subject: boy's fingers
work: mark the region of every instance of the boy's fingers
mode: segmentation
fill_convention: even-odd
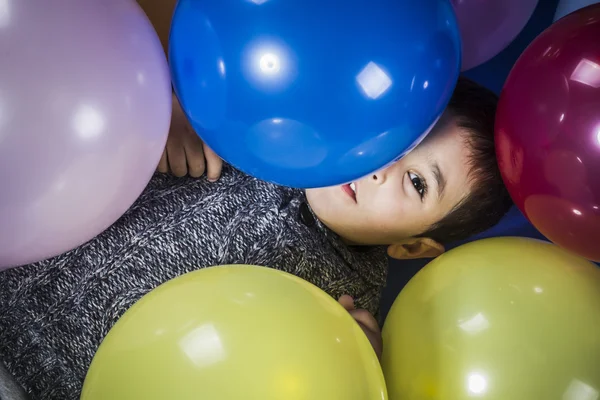
[[[382,353],[383,349],[383,344],[380,332],[374,332],[368,329],[362,324],[359,321],[358,323],[372,346],[376,354],[378,359],[381,360]]]
[[[169,166],[172,174],[178,177],[184,177],[187,173],[187,162],[184,148],[182,142],[175,140],[167,144],[167,154]]]
[[[191,132],[194,136],[192,137],[191,135],[187,138],[186,143],[184,148],[188,171],[189,175],[192,177],[197,178],[203,175],[206,169],[205,158],[202,142],[195,134],[196,133]]]
[[[351,311],[354,310],[355,306],[354,305],[354,301],[352,297],[348,295],[342,295],[338,300],[338,301],[347,311]]]
[[[167,173],[169,168],[168,166],[168,162],[167,151],[165,147],[165,149],[163,152],[157,168],[157,171],[161,173]]]
[[[380,329],[376,320],[367,310],[361,309],[355,309],[354,299],[348,295],[343,295],[337,300],[350,314],[355,320],[363,331],[371,344],[378,358],[381,359],[382,350],[383,348]]]
[[[204,143],[204,155],[206,163],[206,167],[207,179],[212,182],[218,180],[221,174],[223,163],[222,159],[211,149]]]
[[[378,324],[374,317],[367,311],[363,309],[349,311],[351,315],[357,322],[367,337],[373,348],[378,358],[381,359],[383,347],[381,332]]]
[[[380,330],[379,326],[375,318],[367,311],[363,309],[359,309],[357,310],[353,310],[349,311],[353,318],[369,330],[373,332],[378,333]]]

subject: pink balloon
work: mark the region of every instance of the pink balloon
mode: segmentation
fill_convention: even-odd
[[[463,53],[462,70],[467,70],[488,61],[508,46],[523,29],[535,10],[538,0],[452,0],[457,17],[461,33],[463,45],[462,49]]]
[[[495,121],[496,147],[500,169],[507,187],[516,205],[543,235],[558,245],[593,261],[600,261],[600,3],[579,10],[562,18],[548,28],[533,41],[519,58],[509,74],[501,94]]]
[[[171,89],[167,63],[157,35],[143,12],[134,0],[70,0],[48,1],[0,0],[0,269],[33,262],[54,256],[81,245],[107,228],[127,210],[146,186],[158,163],[167,138],[171,111]]]

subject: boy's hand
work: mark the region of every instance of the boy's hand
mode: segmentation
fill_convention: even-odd
[[[198,135],[194,131],[187,119],[175,95],[173,95],[173,106],[171,124],[167,144],[160,161],[157,170],[162,173],[170,172],[177,177],[182,177],[189,174],[192,177],[200,177],[206,172],[208,181],[215,181],[220,177],[223,163],[221,159],[210,148],[204,144]]]
[[[342,295],[338,301],[351,315],[358,323],[366,335],[374,349],[379,359],[381,359],[381,356],[383,347],[381,331],[375,318],[367,311],[363,309],[356,309],[355,307],[353,298],[348,295]]]

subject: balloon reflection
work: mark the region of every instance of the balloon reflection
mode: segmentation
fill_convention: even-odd
[[[366,96],[374,100],[379,98],[388,91],[392,84],[392,80],[391,79],[382,68],[372,61],[365,66],[357,76],[356,80]]]
[[[0,0],[0,29],[6,27],[10,24],[11,18],[11,8],[10,1],[12,0]]]
[[[469,334],[477,334],[489,328],[490,324],[486,317],[481,313],[477,313],[476,315],[469,319],[465,321],[459,321],[458,325],[460,329]]]
[[[360,158],[364,160],[379,157],[383,154],[391,158],[395,156],[390,163],[383,166],[380,170],[387,168],[388,166],[397,161],[416,148],[426,137],[433,127],[430,127],[411,143],[407,141],[411,138],[407,135],[402,135],[401,132],[406,132],[410,131],[410,126],[399,126],[398,128],[383,132],[371,139],[352,149],[347,153],[341,157],[336,167],[341,168],[345,168],[354,160]],[[395,149],[394,145],[399,139],[399,137],[406,141],[402,144],[405,146],[405,150],[400,154],[394,153]],[[367,175],[374,171],[365,170],[362,176]]]
[[[278,56],[274,54],[270,53],[265,53],[260,59],[260,69],[264,74],[273,75],[279,72],[281,67],[281,63]]]
[[[321,163],[327,157],[327,150],[318,132],[311,127],[296,120],[280,118],[271,118],[258,123],[248,129],[246,137],[246,142],[251,154],[263,163],[270,165],[280,165],[290,169],[300,169],[315,166]],[[268,148],[274,148],[271,152],[267,151]]]
[[[600,88],[600,65],[589,60],[584,58],[578,64],[571,75],[570,79],[573,81],[579,82],[589,86],[593,88]]]
[[[95,107],[88,105],[81,105],[77,110],[73,117],[72,124],[73,128],[82,139],[90,139],[95,138],[101,135],[105,129],[106,125],[106,120],[102,113]]]
[[[219,60],[218,63],[218,69],[220,74],[222,78],[225,78],[226,76],[226,72],[225,65],[223,60]]]
[[[204,324],[192,330],[180,339],[178,344],[180,348],[188,358],[195,366],[202,367],[210,366],[226,359],[227,355],[222,342],[218,331],[214,325],[210,324]]]
[[[567,389],[562,398],[564,400],[598,400],[600,397],[600,392],[598,389],[591,386],[577,379],[573,379],[570,383]]]
[[[136,76],[136,79],[138,83],[140,86],[145,84],[146,78],[145,80],[145,76],[143,72],[138,72]]]
[[[248,47],[244,71],[248,79],[256,85],[259,85],[261,89],[285,89],[294,78],[294,63],[287,46],[274,40],[268,39],[261,39]]]
[[[0,93],[0,140],[1,142],[3,136],[2,132],[2,128],[5,123],[6,123],[7,115],[6,106],[2,97],[1,92]]]
[[[486,378],[483,374],[479,373],[470,373],[467,378],[467,387],[469,394],[480,395],[485,393],[487,389],[488,383]]]
[[[549,232],[548,239],[555,241],[559,238],[561,245],[589,259],[598,259],[600,253],[597,246],[597,232],[600,225],[600,214],[597,208],[593,208],[588,201],[593,201],[592,198],[584,199],[581,203],[577,204],[557,196],[547,195],[531,195],[524,201],[524,213],[532,220],[537,222],[536,228],[543,232]]]
[[[309,383],[298,370],[283,369],[277,372],[273,381],[273,391],[279,393],[283,398],[290,399],[301,399],[307,397],[307,386]]]

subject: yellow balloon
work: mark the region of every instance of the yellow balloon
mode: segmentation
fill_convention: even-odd
[[[597,400],[600,395],[600,268],[549,243],[523,238],[494,238],[471,243],[455,249],[431,262],[412,279],[397,298],[386,320],[383,331],[384,351],[382,362],[390,400],[453,400],[474,399],[497,400]]]
[[[273,269],[251,266],[220,266],[196,271],[167,282],[145,296],[127,311],[105,338],[94,358],[85,380],[81,399],[86,400],[188,399],[223,400],[312,400],[387,399],[386,389],[380,364],[368,340],[356,322],[338,303],[318,288],[296,277]]]

